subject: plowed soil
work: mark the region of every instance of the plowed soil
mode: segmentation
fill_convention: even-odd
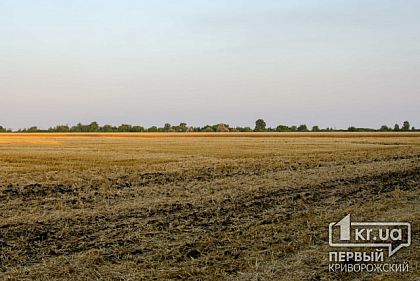
[[[0,279],[13,280],[352,280],[415,280],[420,277],[418,265],[420,258],[420,134],[337,134],[313,135],[309,133],[292,136],[283,134],[237,135],[156,135],[150,137],[101,134],[79,136],[75,134],[0,135]],[[350,213],[358,221],[409,221],[412,225],[412,247],[400,249],[388,262],[409,262],[409,273],[328,273],[328,252],[335,250],[328,246],[328,225]]]

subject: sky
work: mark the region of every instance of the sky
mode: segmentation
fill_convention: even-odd
[[[185,122],[194,126],[224,122],[232,126],[253,126],[256,119],[263,118],[268,126],[302,124],[341,128],[351,126],[376,128],[384,124],[392,125],[407,120],[420,129],[420,1],[354,0],[302,0],[298,1],[264,0],[211,0],[144,1],[136,0],[0,0],[0,126],[16,129],[35,125],[43,129],[59,124],[89,123],[93,121],[115,125],[126,123],[146,126]]]

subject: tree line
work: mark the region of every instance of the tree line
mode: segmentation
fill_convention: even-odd
[[[187,123],[181,123],[178,125],[173,125],[166,123],[161,127],[153,126],[146,128],[142,126],[138,125],[122,124],[118,126],[106,125],[101,126],[95,121],[88,124],[79,123],[73,126],[65,125],[59,125],[51,127],[46,130],[40,129],[35,126],[14,131],[0,126],[0,132],[310,132],[332,132],[336,131],[363,132],[369,132],[380,131],[384,132],[395,131],[416,131],[415,127],[411,127],[409,121],[404,121],[401,126],[398,123],[391,127],[384,125],[377,129],[369,128],[362,128],[351,126],[347,130],[331,128],[321,128],[315,125],[310,128],[305,124],[288,126],[286,125],[279,125],[274,128],[268,127],[263,119],[259,119],[255,121],[255,125],[253,128],[249,127],[232,127],[227,124],[223,123],[212,125],[206,125],[202,127],[198,127],[188,126]]]

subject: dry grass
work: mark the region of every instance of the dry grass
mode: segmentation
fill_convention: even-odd
[[[104,134],[0,134],[0,280],[165,280],[183,279],[200,280],[341,280],[345,279],[374,280],[414,280],[418,278],[420,209],[420,134],[372,133],[274,133],[246,134],[242,133],[134,134]],[[401,250],[396,256],[401,261],[409,260],[411,271],[402,275],[393,273],[344,275],[328,273],[328,258],[327,227],[329,222],[342,218],[347,212],[359,220],[391,220],[410,221],[413,226],[413,247]]]

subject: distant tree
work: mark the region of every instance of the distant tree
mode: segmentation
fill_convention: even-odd
[[[165,122],[163,129],[165,132],[169,132],[170,131],[172,126],[170,125],[172,124],[166,123]]]
[[[415,131],[416,130],[414,126],[410,129],[413,131]]]
[[[297,129],[297,130],[301,132],[308,131],[307,125],[305,124],[301,124],[303,125],[299,125]]]
[[[262,119],[257,119],[255,123],[255,127],[254,131],[258,132],[262,132],[266,130],[266,124],[264,120]]]
[[[276,131],[281,132],[291,131],[290,130],[290,128],[288,126],[284,125],[279,125],[276,127]]]
[[[70,130],[69,126],[67,125],[57,125],[55,128],[56,132],[69,132]]]
[[[179,126],[180,131],[182,132],[186,132],[187,130],[187,124],[185,123],[180,123]]]
[[[74,132],[82,132],[83,130],[83,126],[79,121],[79,123],[71,128],[71,131]]]
[[[382,125],[379,130],[380,131],[390,131],[391,129],[386,125]]]
[[[37,126],[33,126],[29,128],[25,131],[30,132],[38,132],[39,130]]]
[[[349,126],[348,131],[357,132],[373,132],[377,130],[370,128],[365,128],[353,127],[354,126],[350,127]]]
[[[177,132],[186,132],[188,128],[187,129],[187,124],[185,123],[181,123],[177,126],[172,126],[172,130],[173,129]]]
[[[145,131],[144,127],[136,125],[137,126],[133,126],[131,129],[131,132],[143,132]]]
[[[112,132],[117,130],[116,128],[110,125],[107,124],[105,125],[102,127],[101,126],[101,131],[106,132]]]
[[[91,132],[98,132],[99,130],[99,126],[97,122],[95,121],[93,122],[91,122],[88,126],[88,131]]]
[[[147,129],[149,130],[146,131],[151,132],[157,132],[158,130],[159,129],[155,126],[153,126]]]
[[[141,126],[134,126],[127,124],[122,124],[117,127],[109,125],[105,125],[102,127],[96,122],[92,122],[88,125],[84,125],[81,123],[71,127],[67,125],[58,125],[47,130],[42,130],[35,126],[17,130],[17,132],[145,132],[197,132],[226,132],[230,131],[249,132],[253,131],[258,132],[274,132],[295,131],[304,132],[309,130],[306,124],[295,126],[278,125],[275,129],[270,127],[268,129],[264,120],[259,118],[255,123],[255,127],[253,130],[249,127],[240,127],[232,128],[227,124],[220,123],[213,125],[207,125],[203,127],[187,127],[187,123],[181,123],[177,126],[173,126],[166,122],[163,127],[159,127],[153,126],[147,129]],[[410,127],[410,123],[408,121],[404,121],[402,127],[397,124],[392,128],[386,125],[382,125],[379,129],[375,129],[351,126],[346,130],[353,132],[389,131],[414,131],[416,130],[414,126]],[[311,130],[312,132],[327,131],[344,131],[329,127],[321,130],[318,125],[314,125]],[[12,130],[0,126],[0,132],[12,132]]]
[[[118,129],[118,132],[130,132],[132,127],[131,125],[127,124],[122,124],[118,127],[117,131]]]
[[[409,131],[410,129],[410,125],[409,121],[405,121],[404,120],[403,125],[401,129],[403,131]]]
[[[240,126],[236,127],[236,130],[240,132],[252,132],[252,129],[249,127],[238,127]]]

